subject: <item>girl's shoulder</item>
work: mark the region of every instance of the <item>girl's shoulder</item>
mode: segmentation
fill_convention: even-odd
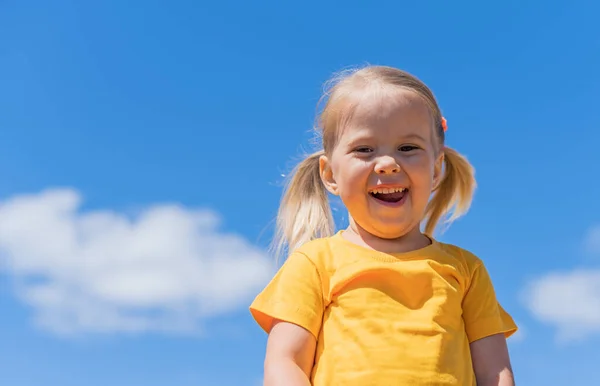
[[[476,254],[469,250],[459,246],[452,244],[448,243],[444,243],[437,241],[438,246],[440,251],[447,254],[461,263],[470,269],[474,269],[483,264],[483,262]]]
[[[339,232],[331,236],[315,239],[306,243],[292,253],[300,254],[308,260],[322,273],[332,273],[345,266],[381,264],[395,263],[401,260],[408,261],[428,260],[438,262],[442,264],[455,266],[458,270],[468,275],[483,264],[482,260],[472,251],[456,245],[442,242],[432,239],[431,245],[421,249],[404,253],[389,254],[365,248],[349,242]]]
[[[468,282],[472,279],[476,273],[487,269],[482,259],[470,250],[453,244],[437,242],[440,251],[447,256],[448,261],[452,261],[454,265],[462,275]]]

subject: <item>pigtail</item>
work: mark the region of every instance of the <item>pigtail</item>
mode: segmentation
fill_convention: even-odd
[[[272,246],[274,253],[277,258],[283,255],[286,250],[290,252],[307,242],[313,239],[332,235],[334,231],[334,222],[326,190],[320,176],[319,159],[324,154],[322,150],[309,155],[295,167],[290,176],[281,202],[277,217],[275,237]]]
[[[474,176],[474,168],[465,157],[453,149],[446,147],[444,149],[444,169],[443,176],[430,201],[427,207],[425,217],[427,219],[425,229],[425,234],[432,235],[440,220],[450,214],[445,222],[450,223],[467,212],[471,204],[476,184]]]

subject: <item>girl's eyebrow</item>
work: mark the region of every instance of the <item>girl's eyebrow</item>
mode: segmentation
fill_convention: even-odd
[[[355,135],[348,138],[347,142],[350,143],[360,142],[363,141],[375,139],[373,135],[365,134],[357,134],[359,135]]]
[[[374,141],[374,137],[371,135],[357,135],[352,137],[351,137],[344,141],[345,145],[349,147],[352,147],[360,145],[372,143]]]
[[[372,141],[376,137],[365,133],[361,133],[351,137],[345,142],[348,144],[353,145],[357,143],[362,142]],[[399,137],[399,138],[403,140],[412,140],[423,141],[423,142],[427,141],[421,134],[412,133]]]
[[[403,139],[414,140],[414,139],[422,141],[426,141],[426,139],[421,135],[412,133],[402,137]]]

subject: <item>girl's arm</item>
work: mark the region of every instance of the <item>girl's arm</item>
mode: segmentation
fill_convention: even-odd
[[[500,333],[477,340],[472,342],[470,346],[473,366],[478,386],[514,386],[515,384],[507,346],[505,335]]]
[[[313,366],[316,347],[316,339],[310,332],[299,326],[294,324],[281,321],[275,321],[270,331],[267,344],[264,371],[264,386],[310,386],[310,376]]]

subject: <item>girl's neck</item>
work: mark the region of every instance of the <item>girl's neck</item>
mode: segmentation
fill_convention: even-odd
[[[385,253],[404,253],[423,248],[431,244],[431,239],[425,235],[421,233],[420,229],[416,227],[406,234],[397,238],[391,239],[380,238],[371,234],[366,231],[353,221],[351,221],[349,227],[341,233],[346,240],[361,246]]]

